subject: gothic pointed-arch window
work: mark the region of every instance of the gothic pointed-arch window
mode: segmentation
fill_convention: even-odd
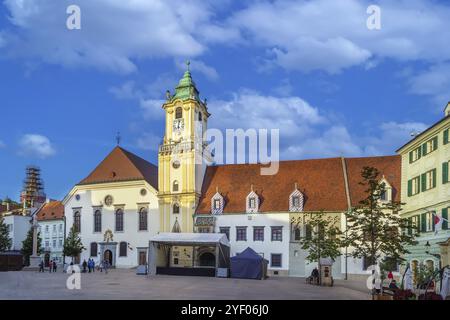
[[[102,230],[102,219],[101,212],[100,210],[96,210],[94,214],[94,232],[101,232]]]
[[[201,121],[202,121],[202,114],[200,111],[198,115],[198,120]]]
[[[77,232],[81,232],[81,216],[79,211],[76,211],[74,214],[74,221],[73,226],[75,231]]]
[[[115,231],[116,231],[120,232],[124,230],[123,224],[124,225],[123,211],[122,209],[118,209],[115,214]]]
[[[127,255],[127,244],[128,246],[127,242],[120,242],[119,249],[119,257],[126,257]]]
[[[180,208],[178,203],[174,203],[176,204],[173,204],[173,214],[179,214],[180,212]]]
[[[175,113],[175,119],[179,119],[182,118],[182,112],[183,114],[182,109],[181,107],[177,107]]]
[[[145,208],[141,208],[139,212],[139,231],[144,231],[148,230],[148,218],[147,209]]]
[[[301,230],[299,226],[295,226],[294,231],[294,239],[295,241],[299,241],[301,238]]]
[[[176,179],[173,183],[173,190],[174,192],[178,192],[179,190],[179,183]]]

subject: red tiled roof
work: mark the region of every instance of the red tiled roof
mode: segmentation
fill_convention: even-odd
[[[360,201],[366,197],[365,192],[366,187],[358,183],[362,181],[361,172],[364,167],[376,167],[380,172],[380,180],[383,175],[392,187],[392,197],[394,201],[400,201],[401,175],[401,156],[396,155],[394,156],[368,157],[364,158],[346,158],[345,160],[347,168],[347,172],[349,183],[350,194],[352,206],[358,206]]]
[[[216,192],[216,187],[224,198],[225,204],[223,213],[242,213],[246,211],[246,197],[251,191],[251,185],[260,198],[260,212],[287,212],[289,208],[289,196],[294,190],[295,182],[305,198],[304,211],[344,211],[348,209],[343,167],[341,157],[324,159],[281,161],[278,174],[270,176],[264,176],[260,174],[261,164],[224,165],[208,167],[203,181],[202,194],[196,212],[200,214],[209,214],[211,209],[211,199]],[[358,204],[365,196],[363,186],[359,185],[361,179],[361,171],[364,166],[373,166],[379,170],[393,187],[393,200],[399,200],[400,194],[400,168],[401,162],[399,156],[353,158],[345,159],[347,170],[352,207]]]
[[[16,204],[12,203],[9,205],[9,210],[7,210],[7,206],[0,203],[0,213],[2,213],[14,211],[20,209],[21,209],[24,207],[20,204]]]
[[[84,179],[78,185],[114,182],[137,180],[145,180],[156,189],[158,189],[158,170],[156,166],[132,153],[120,147],[115,147],[111,153]]]
[[[210,213],[211,205],[211,199],[216,192],[216,187],[225,199],[224,213],[237,213],[246,211],[246,197],[251,191],[251,185],[260,198],[260,212],[289,211],[289,196],[294,190],[296,182],[299,190],[305,195],[304,211],[341,211],[346,210],[347,204],[342,163],[340,158],[323,159],[292,161],[280,161],[279,166],[279,172],[275,175],[262,176],[260,172],[261,164],[228,165],[208,167],[204,178],[202,194],[197,211],[202,214]]]
[[[64,215],[64,206],[61,201],[52,201],[48,203],[46,203],[41,207],[37,213],[37,220],[40,221],[52,220],[59,219],[63,219]]]

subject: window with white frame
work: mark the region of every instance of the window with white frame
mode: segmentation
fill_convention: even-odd
[[[289,198],[289,211],[292,212],[299,212],[303,211],[304,201],[304,197],[302,193],[297,189],[295,189],[291,194]]]
[[[223,213],[224,205],[224,199],[222,195],[217,191],[215,195],[212,197],[211,202],[211,213],[214,214],[221,214]]]
[[[246,202],[246,212],[249,213],[257,213],[259,209],[259,198],[257,194],[253,191],[251,191],[251,192],[247,197]]]

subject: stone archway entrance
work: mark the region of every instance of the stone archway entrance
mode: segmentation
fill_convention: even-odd
[[[104,251],[103,259],[108,262],[111,267],[113,264],[113,255],[111,250],[108,249]]]

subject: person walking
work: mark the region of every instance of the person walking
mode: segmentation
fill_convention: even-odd
[[[39,264],[39,272],[44,272],[44,263],[42,260]]]
[[[82,264],[83,269],[83,273],[86,273],[87,263],[85,259]]]
[[[92,259],[91,258],[92,264],[92,272],[95,273],[95,261]]]
[[[106,260],[104,260],[104,264],[105,274],[109,273],[108,272],[109,262]]]
[[[53,260],[50,260],[49,265],[49,273],[53,272],[52,271],[53,265]]]
[[[89,258],[87,262],[88,273],[91,273],[91,259]]]
[[[57,271],[57,265],[56,261],[53,261],[53,267],[52,265],[53,269],[53,272],[56,273]]]

